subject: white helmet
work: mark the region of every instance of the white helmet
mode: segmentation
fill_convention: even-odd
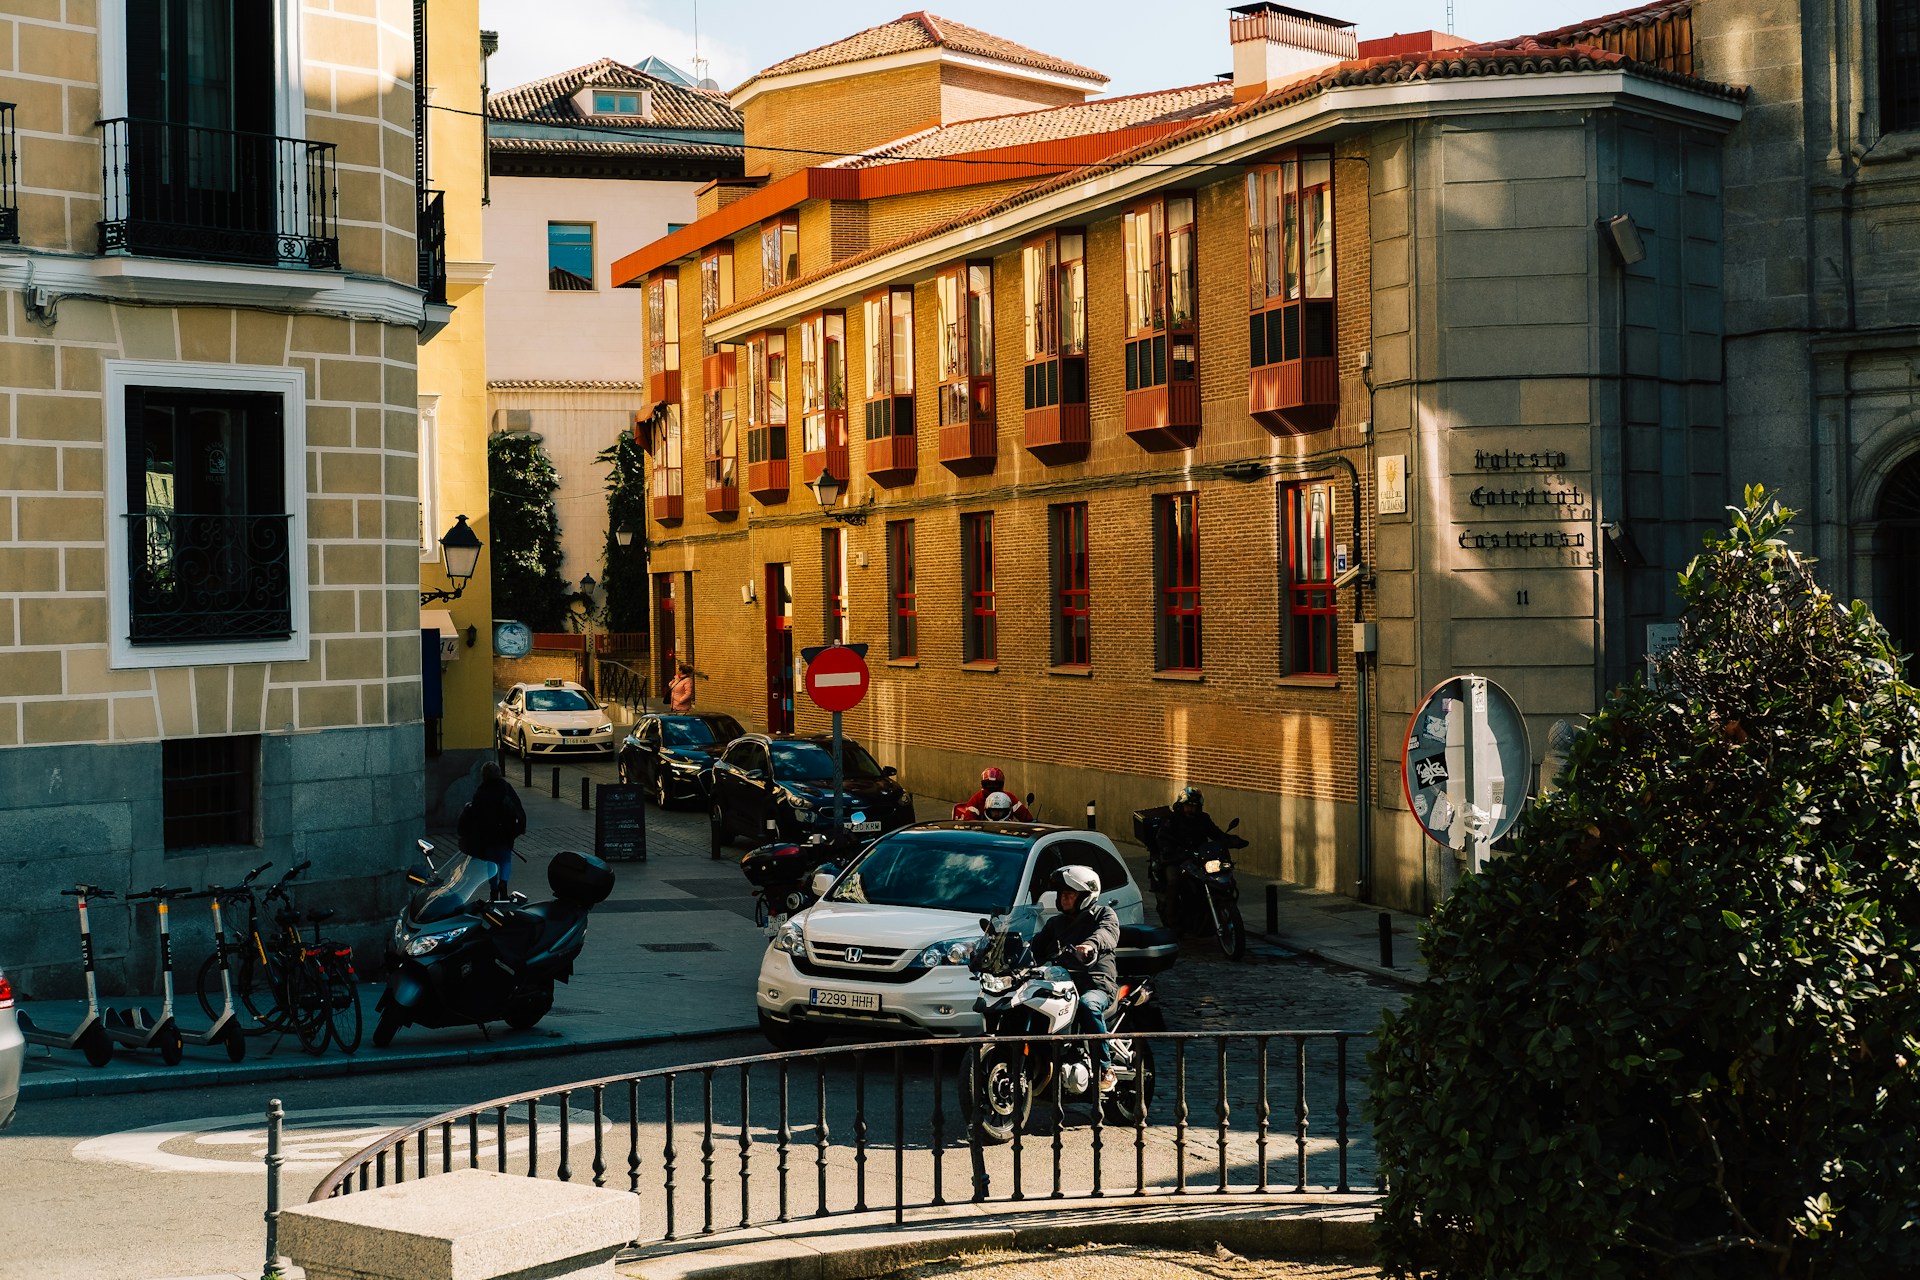
[[[1079,894],[1084,898],[1090,898],[1100,891],[1100,880],[1092,869],[1083,865],[1066,865],[1055,870],[1050,878],[1052,886],[1056,891],[1072,891]]]
[[[1015,808],[1015,802],[1012,796],[1003,791],[996,791],[985,798],[984,805],[985,816],[990,820],[1007,820]]]

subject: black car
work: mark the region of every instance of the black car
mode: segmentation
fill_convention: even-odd
[[[617,756],[620,781],[645,787],[649,796],[663,808],[676,800],[699,801],[705,798],[704,776],[726,745],[746,732],[736,720],[724,714],[676,714],[654,713],[643,716],[618,748]]]
[[[832,754],[831,737],[751,734],[731,742],[709,772],[707,782],[713,856],[718,857],[731,838],[744,837],[757,845],[768,839],[768,818],[776,822],[779,838],[797,841],[812,833],[831,831],[833,820]],[[844,801],[842,820],[849,832],[870,838],[914,822],[913,797],[896,781],[894,767],[881,767],[865,749],[843,737]]]

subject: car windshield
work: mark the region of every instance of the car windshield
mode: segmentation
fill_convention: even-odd
[[[775,779],[784,783],[831,783],[833,776],[832,754],[828,748],[810,742],[774,741],[769,744]],[[884,776],[881,768],[867,752],[856,743],[843,740],[844,777],[849,779],[876,778]]]
[[[668,746],[703,746],[719,741],[730,741],[744,734],[737,722],[725,717],[716,717],[711,720],[697,718],[667,719],[661,721],[664,744]]]
[[[565,689],[536,689],[526,691],[526,710],[538,712],[561,712],[590,711],[595,709],[591,701],[583,694],[577,691]]]
[[[854,863],[829,894],[829,901],[938,909],[979,915],[1006,912],[1012,907],[1032,841],[980,831],[917,829],[882,838]]]

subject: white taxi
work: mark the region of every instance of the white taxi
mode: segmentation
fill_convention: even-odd
[[[515,684],[497,707],[494,734],[496,748],[515,751],[525,759],[537,755],[601,753],[612,754],[616,745],[615,729],[608,715],[579,683],[551,678],[543,682]]]

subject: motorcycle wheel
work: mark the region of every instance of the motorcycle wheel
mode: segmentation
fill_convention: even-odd
[[[406,1010],[397,1005],[389,1005],[381,1009],[379,1017],[372,1035],[372,1043],[375,1048],[385,1048],[389,1046],[398,1030],[407,1024]]]
[[[554,994],[551,985],[532,990],[520,989],[509,996],[502,1019],[514,1030],[528,1030],[535,1026],[552,1009]]]
[[[1108,1124],[1132,1127],[1143,1123],[1152,1100],[1155,1076],[1152,1043],[1147,1041],[1134,1041],[1132,1045],[1135,1056],[1135,1077],[1118,1081],[1115,1090],[1104,1098],[1105,1117]]]
[[[1021,1079],[1024,1059],[1019,1045],[1002,1043],[981,1047],[968,1055],[964,1069],[962,1096],[969,1123],[977,1126],[983,1142],[992,1146],[1010,1142],[1016,1128],[1025,1125],[1031,1112],[1034,1090]]]
[[[1245,926],[1237,902],[1230,899],[1215,904],[1219,915],[1219,940],[1222,951],[1231,959],[1237,961],[1244,959],[1247,953],[1247,940]]]

